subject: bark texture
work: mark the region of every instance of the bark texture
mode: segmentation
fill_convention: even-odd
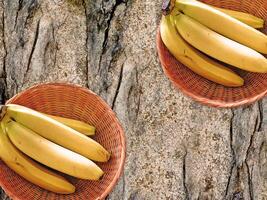
[[[237,200],[241,199],[250,200],[262,200],[267,198],[267,99],[247,107],[236,109],[216,109],[203,106],[194,102],[175,89],[164,75],[157,56],[155,40],[160,17],[161,0],[97,0],[93,1],[81,0],[0,0],[0,101],[3,103],[15,94],[28,87],[37,83],[52,81],[76,83],[89,88],[101,96],[114,109],[124,128],[127,139],[127,157],[124,174],[116,188],[109,196],[109,200],[178,199],[222,200],[226,199]],[[0,191],[0,199],[8,199],[3,191]]]

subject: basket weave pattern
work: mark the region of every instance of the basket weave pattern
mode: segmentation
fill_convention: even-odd
[[[31,200],[35,199],[41,200],[45,199],[50,200],[58,199],[71,200],[75,199],[80,200],[104,199],[116,184],[122,172],[125,159],[125,137],[122,129],[114,113],[102,99],[92,92],[86,89],[77,86],[65,84],[54,84],[43,84],[35,86],[17,95],[8,101],[8,103],[16,103],[48,114],[57,115],[80,120],[88,123],[96,127],[96,134],[93,138],[105,147],[108,151],[112,153],[111,159],[106,163],[97,163],[105,173],[103,177],[100,181],[92,181],[82,180],[67,176],[64,176],[76,186],[76,192],[69,195],[61,195],[46,191],[30,183],[18,175],[10,169],[0,160],[0,184],[9,196],[14,199],[21,200]]]
[[[228,88],[210,81],[196,74],[174,58],[163,43],[160,36],[160,32],[158,30],[157,37],[157,46],[159,57],[163,70],[166,75],[177,88],[190,97],[197,101],[210,106],[219,107],[234,107],[252,103],[264,97],[267,92],[267,73],[263,74],[246,72],[239,70],[235,68],[231,68],[239,74],[245,81],[244,86],[236,88]],[[249,13],[262,18],[265,20],[265,27],[262,31],[267,33],[267,0],[203,0],[201,1],[214,6],[215,6]]]

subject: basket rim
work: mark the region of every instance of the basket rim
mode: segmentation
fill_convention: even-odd
[[[161,53],[160,47],[160,43],[164,44],[161,38],[160,31],[160,25],[159,25],[157,30],[156,39],[156,44],[157,52],[158,54],[161,67],[167,77],[175,87],[175,88],[179,90],[183,93],[188,97],[202,104],[202,105],[219,108],[232,108],[244,106],[254,103],[259,100],[263,98],[267,93],[267,88],[263,92],[254,95],[249,98],[244,98],[246,99],[236,101],[228,102],[220,100],[214,100],[195,94],[181,85],[176,80],[171,74],[168,70],[163,61],[164,56]]]
[[[104,199],[114,188],[118,182],[123,173],[125,164],[126,156],[126,139],[124,131],[120,122],[117,117],[115,113],[107,103],[99,96],[95,93],[89,89],[81,86],[77,84],[70,83],[54,82],[45,82],[47,83],[43,83],[32,85],[34,86],[29,87],[15,95],[4,103],[7,104],[11,101],[15,100],[16,99],[25,93],[29,90],[34,89],[36,89],[40,87],[47,87],[60,86],[79,89],[91,95],[92,95],[100,101],[104,106],[108,108],[108,112],[111,114],[118,126],[118,127],[120,134],[120,140],[122,148],[121,157],[118,170],[117,171],[114,177],[109,185],[101,195],[95,199]],[[7,195],[11,198],[15,200],[22,200],[17,196],[15,192],[10,191],[9,188],[0,180],[0,184],[3,189]]]

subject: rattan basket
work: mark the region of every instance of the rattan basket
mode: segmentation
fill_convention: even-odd
[[[244,78],[245,82],[244,86],[236,88],[228,88],[212,82],[196,74],[175,59],[171,54],[163,43],[160,36],[160,32],[158,30],[157,37],[157,48],[159,57],[163,70],[166,75],[177,88],[193,99],[206,105],[217,107],[235,107],[252,103],[264,97],[267,92],[267,74],[250,73],[239,70],[233,68],[238,74]],[[202,2],[215,6],[249,13],[267,20],[267,0],[202,0]],[[265,27],[262,31],[267,33],[267,21]]]
[[[126,150],[124,133],[117,118],[109,106],[98,96],[89,90],[78,86],[68,84],[56,83],[49,83],[47,84],[41,84],[30,88],[18,94],[8,101],[8,103],[14,103],[26,106],[45,113],[81,120],[93,125],[96,127],[96,134],[93,138],[104,146],[108,151],[112,153],[111,159],[106,163],[98,163],[105,173],[103,177],[100,181],[89,181],[77,179],[66,176],[76,187],[76,192],[69,195],[61,195],[46,191],[30,183],[15,173],[10,169],[0,160],[0,185],[12,199],[23,200],[50,200],[59,199],[70,200],[75,199],[80,200],[103,199],[108,195],[116,184],[119,178],[122,173],[125,160],[125,154]]]

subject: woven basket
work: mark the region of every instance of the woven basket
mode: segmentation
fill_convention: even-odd
[[[234,88],[228,88],[210,81],[196,74],[174,58],[163,43],[160,36],[160,32],[158,30],[157,37],[157,48],[160,61],[165,74],[177,88],[190,97],[197,101],[209,106],[218,107],[235,107],[252,103],[264,97],[267,92],[267,74],[252,73],[246,72],[233,68],[232,69],[245,79],[245,86]],[[203,0],[201,1],[214,6],[246,12],[265,19],[266,23],[267,24],[267,0]],[[265,27],[262,31],[267,33],[267,25]]]
[[[13,199],[22,200],[44,200],[42,199],[50,200],[59,199],[70,200],[75,199],[80,200],[103,199],[108,195],[116,184],[119,178],[122,173],[125,160],[125,154],[126,150],[124,134],[119,122],[111,108],[99,97],[95,94],[87,89],[74,85],[54,83],[48,83],[35,86],[15,96],[7,102],[10,103],[14,103],[26,106],[33,109],[49,114],[56,115],[81,120],[95,126],[96,128],[96,134],[93,138],[104,146],[108,151],[112,153],[111,159],[106,163],[97,163],[105,173],[103,177],[100,181],[88,181],[66,176],[66,178],[76,186],[76,192],[69,195],[61,195],[46,191],[30,183],[18,175],[10,169],[0,160],[0,184],[8,195]]]

